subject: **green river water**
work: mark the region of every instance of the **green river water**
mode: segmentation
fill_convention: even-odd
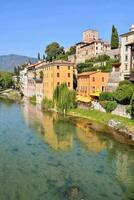
[[[126,145],[117,142],[109,134],[98,133],[84,129],[79,122],[74,124],[72,120],[56,114],[48,113],[42,113],[36,106],[28,105],[30,104],[21,105],[14,103],[7,103],[1,102],[0,105],[0,200],[134,200],[134,149]]]

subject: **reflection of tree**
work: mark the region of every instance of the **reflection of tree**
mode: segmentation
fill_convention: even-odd
[[[45,132],[43,125],[39,122],[35,121],[34,122],[32,125],[32,128],[42,135],[44,136]]]
[[[70,135],[73,134],[75,131],[75,126],[69,122],[64,119],[57,119],[59,120],[54,120],[53,125],[55,134],[57,135],[59,141],[65,140],[69,134]]]

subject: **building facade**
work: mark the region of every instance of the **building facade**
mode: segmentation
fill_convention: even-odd
[[[132,25],[129,32],[125,33],[121,35],[121,67],[122,79],[129,79],[131,74],[134,70],[134,25]]]
[[[77,95],[79,99],[80,100],[86,98],[90,100],[91,98],[98,97],[99,95],[102,91],[106,91],[107,83],[108,83],[109,73],[105,73],[100,71],[96,71],[92,72],[86,72],[79,74],[78,75],[78,80]]]
[[[53,93],[56,87],[61,84],[63,83],[67,83],[66,84],[69,89],[73,89],[73,74],[74,64],[68,61],[54,61],[50,63],[48,63],[43,65],[43,81],[44,87],[43,91],[44,95],[44,98],[52,99],[53,97]]]
[[[76,61],[77,65],[79,63],[84,63],[86,60],[97,57],[100,54],[105,54],[109,49],[110,51],[110,44],[107,42],[100,39],[99,38],[99,33],[97,31],[93,30],[88,30],[83,32],[83,38],[82,42],[77,43],[76,46]]]

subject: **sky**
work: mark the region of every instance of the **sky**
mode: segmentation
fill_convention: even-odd
[[[38,51],[42,55],[47,45],[52,42],[57,42],[66,48],[82,40],[82,31],[89,29],[94,29],[99,31],[99,35],[102,39],[110,41],[111,33],[111,28],[113,24],[117,27],[119,34],[121,34],[128,31],[131,25],[134,24],[134,0],[68,0],[0,0],[0,55],[13,54],[24,55],[28,56],[37,57]]]

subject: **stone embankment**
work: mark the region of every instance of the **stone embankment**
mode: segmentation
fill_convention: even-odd
[[[127,138],[132,140],[133,142],[134,140],[134,133],[132,132],[121,123],[121,122],[111,119],[110,121],[109,119],[108,125],[109,127],[117,131],[121,134],[126,136]]]

